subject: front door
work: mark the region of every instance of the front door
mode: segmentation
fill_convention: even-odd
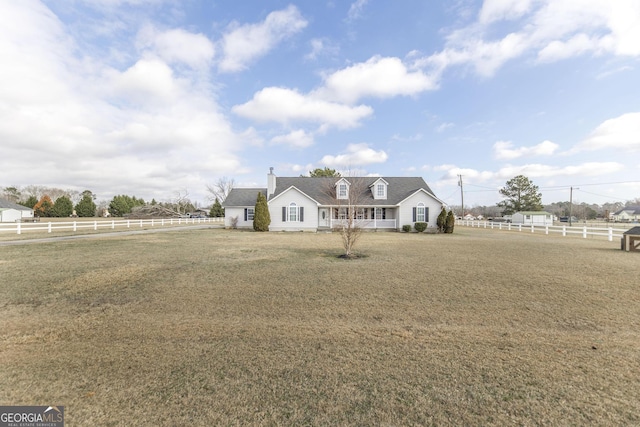
[[[319,227],[330,227],[329,209],[325,208],[321,208],[319,211]]]

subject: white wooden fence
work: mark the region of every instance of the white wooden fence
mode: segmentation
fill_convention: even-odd
[[[597,237],[606,237],[610,242],[615,238],[621,238],[623,234],[628,228],[599,227],[575,226],[559,225],[561,226],[537,225],[528,225],[507,223],[503,222],[462,220],[457,220],[455,225],[462,226],[502,230],[547,234],[554,233],[560,234],[563,236],[581,236],[585,238],[592,236]]]
[[[156,219],[103,219],[62,222],[47,222],[23,223],[19,222],[15,223],[0,223],[0,234],[8,233],[19,234],[26,232],[37,231],[51,233],[54,231],[71,231],[76,232],[83,229],[96,231],[100,229],[135,228],[162,226],[171,226],[201,224],[213,223],[224,224],[224,218],[158,218]]]

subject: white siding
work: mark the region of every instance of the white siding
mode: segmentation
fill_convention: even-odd
[[[516,224],[531,225],[553,225],[553,219],[551,215],[547,214],[528,214],[516,213],[512,215],[512,223]],[[527,214],[530,218],[526,219]]]
[[[14,209],[8,208],[10,209],[6,209],[0,210],[0,222],[15,222],[21,219],[21,215],[22,215],[20,210]]]
[[[318,224],[318,207],[316,203],[305,195],[296,189],[291,188],[269,202],[269,209],[271,218],[270,231],[313,231],[317,230]],[[282,207],[289,207],[292,202],[296,203],[297,207],[304,207],[304,221],[286,222],[282,222]]]
[[[225,227],[231,227],[231,218],[236,217],[236,215],[238,219],[237,226],[239,228],[253,228],[253,220],[244,221],[244,208],[232,207],[234,208],[228,207],[230,208],[225,208]]]
[[[428,210],[428,219],[427,223],[429,228],[435,228],[436,226],[437,218],[441,211],[442,207],[441,203],[423,191],[419,191],[403,201],[398,211],[398,216],[399,220],[398,225],[398,229],[402,229],[402,225],[411,225],[412,229],[415,223],[413,220],[413,208],[417,207],[418,203],[423,203]]]

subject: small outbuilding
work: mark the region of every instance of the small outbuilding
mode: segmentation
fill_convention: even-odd
[[[20,205],[10,202],[4,199],[0,199],[0,222],[19,222],[25,220],[33,220],[34,216],[34,212],[33,209]]]
[[[511,217],[511,222],[514,224],[530,225],[539,226],[553,225],[553,216],[551,213],[543,211],[523,211],[514,213]]]
[[[630,229],[623,233],[623,236],[621,240],[621,249],[625,251],[636,251],[640,252],[640,226],[637,226]]]

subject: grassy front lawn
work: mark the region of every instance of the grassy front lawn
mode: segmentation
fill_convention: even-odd
[[[619,251],[619,242],[612,242],[529,235],[458,227],[453,235],[423,235],[399,233],[365,233],[356,249],[363,257],[356,260],[340,260],[340,237],[332,234],[242,232],[214,229],[101,238],[0,248],[0,402],[5,405],[64,405],[68,425],[443,425],[619,425],[640,423],[640,255]]]

